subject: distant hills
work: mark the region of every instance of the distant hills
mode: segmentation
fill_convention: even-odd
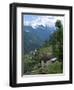
[[[52,33],[56,31],[55,27],[51,27],[47,26],[44,27],[43,25],[39,25],[37,26],[36,27],[36,28],[31,27],[33,26],[23,26],[23,42],[24,46],[23,44],[24,49],[24,53],[29,53],[29,52],[41,47],[45,42],[46,41],[48,41],[49,40],[51,35],[52,35]]]

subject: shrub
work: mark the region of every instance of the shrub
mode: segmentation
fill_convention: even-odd
[[[62,73],[63,71],[62,62],[57,61],[49,65],[48,66],[48,72],[49,74],[53,74]]]

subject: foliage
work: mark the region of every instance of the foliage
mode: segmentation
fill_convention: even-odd
[[[53,54],[59,59],[57,60],[62,60],[63,59],[63,26],[60,20],[57,20],[55,24],[56,28],[57,31],[53,33],[53,34],[49,42],[52,46]],[[63,62],[64,61],[62,61],[62,62]]]
[[[48,74],[48,70],[45,66],[45,68],[39,67],[41,68],[34,69],[32,72],[32,74]]]
[[[36,61],[32,59],[32,55],[28,54],[26,54],[23,58],[24,62],[23,60],[24,64],[24,73],[28,73],[31,72],[31,71],[36,63]]]
[[[56,62],[49,65],[48,68],[48,73],[52,74],[56,73],[54,74],[58,73],[62,73],[63,71],[62,62],[56,61]]]
[[[43,48],[39,48],[35,54],[36,55],[32,58],[35,60],[40,62],[41,61],[43,56],[47,56],[52,55],[52,51],[51,47],[41,47]]]
[[[52,74],[63,73],[63,71],[62,62],[57,61],[53,63],[52,63],[47,66],[43,67],[45,68],[39,67],[41,68],[35,68],[32,72],[32,74]]]

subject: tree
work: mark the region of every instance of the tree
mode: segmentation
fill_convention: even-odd
[[[57,31],[53,33],[52,42],[51,40],[52,44],[53,54],[57,57],[60,62],[63,58],[63,26],[60,20],[57,20],[55,24],[56,30]]]

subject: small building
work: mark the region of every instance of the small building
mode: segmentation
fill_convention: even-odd
[[[46,57],[42,57],[41,61],[41,65],[42,67],[47,66],[52,63],[56,61],[58,59],[56,57],[52,56],[44,56]]]

